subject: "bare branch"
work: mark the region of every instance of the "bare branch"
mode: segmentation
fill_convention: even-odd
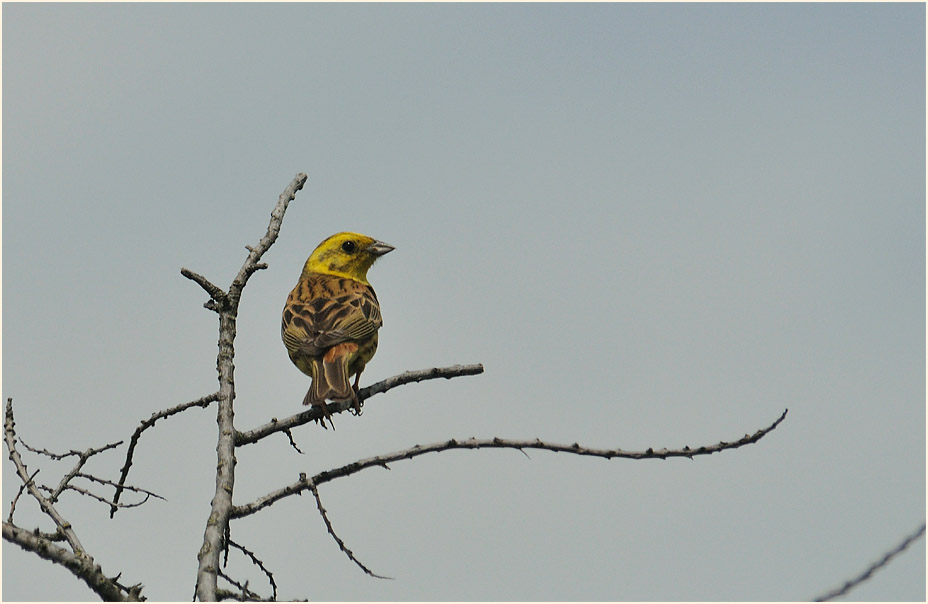
[[[75,554],[83,554],[85,550],[71,527],[71,524],[58,513],[51,501],[41,494],[39,489],[32,480],[25,465],[16,449],[15,422],[13,416],[12,399],[8,398],[5,412],[4,435],[9,454],[9,458],[13,462],[19,476],[25,485],[27,491],[38,503],[44,514],[53,520],[59,532],[64,535]]]
[[[110,513],[111,519],[118,508],[118,503],[122,492],[125,488],[125,482],[132,464],[134,452],[142,432],[153,426],[157,420],[172,416],[194,406],[204,408],[219,399],[219,393],[215,392],[207,396],[154,413],[146,420],[142,421],[131,437],[126,456],[126,460],[121,470],[120,478],[117,484]]]
[[[379,575],[373,572],[356,558],[353,554],[351,550],[346,547],[342,539],[336,534],[325,509],[322,504],[316,485],[310,482],[308,486],[315,498],[318,509],[326,526],[327,530],[336,542],[341,550],[352,561],[368,575],[376,578],[392,580],[393,578]]]
[[[79,458],[72,470],[64,475],[55,489],[36,484],[38,489],[48,492],[48,503],[54,505],[64,490],[71,490],[88,496],[102,502],[109,503],[106,499],[79,487],[70,484],[75,477],[82,477],[100,482],[107,482],[89,475],[79,472],[89,459],[96,454],[112,449],[122,444],[122,440],[118,442],[110,444],[97,448],[91,448],[83,452],[72,451],[65,454],[55,454],[43,449],[36,449],[24,444],[30,451],[47,456],[54,460],[60,460],[76,454]],[[12,522],[13,509],[23,489],[33,483],[33,479],[37,472],[26,482],[25,481],[13,503],[8,521]],[[18,440],[22,443],[22,439]]]
[[[216,478],[216,487],[198,558],[196,598],[202,601],[212,601],[216,599],[217,578],[224,537],[228,529],[230,515],[233,507],[235,430],[233,421],[234,379],[234,342],[239,301],[244,287],[251,275],[262,267],[260,260],[262,256],[276,240],[287,206],[307,180],[307,176],[299,172],[281,194],[271,216],[267,230],[256,246],[251,249],[242,267],[230,286],[225,303],[218,308],[220,322],[217,361],[219,376],[219,395],[217,417],[218,432]]]
[[[338,468],[322,472],[308,479],[303,474],[297,482],[267,494],[251,503],[235,507],[231,518],[239,518],[253,514],[288,496],[294,495],[335,479],[351,475],[371,467],[389,468],[387,464],[402,460],[410,459],[429,453],[460,449],[501,448],[515,449],[524,453],[524,449],[542,449],[550,451],[605,458],[648,459],[665,459],[673,457],[692,458],[699,455],[707,455],[755,443],[777,427],[786,417],[788,409],[769,426],[733,442],[722,441],[714,445],[703,446],[693,449],[687,446],[681,449],[648,449],[644,451],[628,451],[620,449],[597,449],[584,447],[576,443],[569,445],[545,442],[540,440],[518,440],[498,438],[484,439],[449,440],[425,445],[417,445],[411,448],[384,455],[362,459]]]
[[[181,272],[182,275],[200,285],[209,295],[214,305],[205,306],[210,309],[218,312],[219,309],[225,307],[228,303],[228,295],[220,288],[201,275],[186,268],[182,267]]]
[[[258,270],[267,268],[267,265],[259,262],[264,253],[273,245],[277,238],[282,224],[283,218],[290,201],[294,199],[297,192],[301,190],[309,177],[303,173],[298,173],[291,182],[280,195],[277,203],[271,213],[271,217],[266,234],[261,239],[255,247],[248,247],[249,255],[229,289],[229,296],[236,308],[242,291],[251,275]]]
[[[32,532],[22,529],[10,523],[4,522],[2,530],[4,539],[19,546],[23,549],[37,554],[42,558],[63,566],[83,581],[104,601],[144,601],[140,594],[143,586],[122,587],[115,579],[106,577],[100,566],[95,564],[90,556],[82,553],[73,553]]]
[[[141,506],[153,497],[164,501],[165,498],[153,492],[141,488],[128,485],[121,486],[124,490],[144,495],[144,498],[140,501],[133,503],[126,504],[113,501],[90,491],[84,488],[68,483],[63,490],[70,490],[91,498],[102,503],[107,504],[111,508],[116,507],[121,508],[133,508]],[[118,486],[114,482],[88,474],[78,473],[73,477],[82,478],[100,484],[107,486]]]
[[[433,368],[406,372],[386,379],[359,390],[358,395],[359,401],[363,403],[368,398],[405,384],[440,378],[450,379],[455,377],[481,374],[484,369],[482,364],[472,364],[470,365],[457,365],[441,368]],[[285,432],[293,428],[323,418],[323,413],[319,407],[314,407],[308,410],[280,420],[275,418],[266,424],[245,432],[236,432],[235,441],[236,447],[255,443],[272,434],[279,432]],[[351,401],[330,402],[326,405],[331,414],[339,413],[353,407]]]
[[[69,484],[72,479],[80,475],[80,470],[91,456],[113,448],[121,443],[107,445],[78,454],[79,459],[74,469],[66,475],[55,490],[35,483],[34,478],[37,472],[30,475],[16,448],[15,424],[11,397],[6,403],[4,427],[4,437],[10,459],[13,463],[26,491],[37,501],[44,514],[53,520],[57,528],[55,532],[50,534],[41,532],[37,529],[29,532],[12,524],[12,508],[9,522],[3,523],[3,538],[18,545],[25,550],[33,552],[43,558],[66,567],[104,600],[113,601],[141,601],[141,585],[126,587],[104,575],[101,568],[85,550],[68,521],[64,519],[54,506],[54,500],[65,489],[84,490]],[[54,544],[53,541],[67,541],[71,551]],[[52,497],[46,499],[41,490],[49,492]]]
[[[33,447],[28,444],[20,437],[17,438],[18,442],[27,450],[33,453],[42,455],[48,457],[53,460],[57,461],[68,457],[75,456],[79,457],[82,453],[80,451],[72,450],[66,453],[60,454],[51,452],[43,448],[41,449]]]
[[[233,342],[235,337],[237,301],[231,308],[220,312],[220,331],[217,364],[220,384],[217,417],[218,433],[215,493],[211,502],[211,510],[205,527],[203,543],[198,554],[198,563],[196,597],[201,601],[215,601],[220,554],[223,550],[224,537],[228,530],[228,520],[232,507],[232,496],[234,485],[234,432],[233,413],[234,385]]]
[[[920,528],[910,535],[905,538],[901,543],[881,557],[881,559],[869,566],[866,570],[856,577],[848,581],[844,585],[818,597],[813,601],[819,602],[830,601],[846,594],[851,590],[860,584],[871,578],[875,572],[890,562],[890,560],[905,550],[915,541],[925,535],[927,525],[923,523]]]
[[[421,370],[408,371],[386,379],[361,389],[359,393],[359,400],[364,400],[378,394],[384,393],[391,389],[410,383],[416,383],[437,378],[451,379],[455,377],[477,375],[483,373],[484,369],[483,364],[478,364],[460,365],[461,364],[440,368],[433,368]]]

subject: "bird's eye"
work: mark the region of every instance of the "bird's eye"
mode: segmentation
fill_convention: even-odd
[[[354,241],[349,241],[344,242],[341,247],[344,252],[351,254],[355,252],[357,247]]]

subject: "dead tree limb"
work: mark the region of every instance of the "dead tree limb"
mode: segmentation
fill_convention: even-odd
[[[264,253],[276,241],[287,206],[306,182],[307,176],[300,172],[281,194],[274,209],[266,232],[255,247],[248,247],[249,254],[226,293],[200,275],[184,268],[181,273],[201,286],[211,298],[204,306],[219,313],[219,335],[217,361],[219,377],[217,464],[215,493],[204,533],[203,543],[198,554],[196,598],[202,601],[215,601],[220,558],[232,508],[232,499],[234,484],[234,415],[233,411],[234,391],[234,343],[239,302],[244,288],[253,273],[267,266],[259,261]]]
[[[79,554],[54,544],[33,532],[25,530],[10,523],[3,522],[3,538],[27,551],[33,552],[42,558],[65,567],[80,579],[104,601],[145,601],[141,595],[142,585],[123,586],[115,578],[107,577],[99,565],[94,563],[93,559],[85,553]]]
[[[30,474],[16,446],[15,420],[13,414],[12,398],[6,402],[4,425],[4,439],[9,456],[24,487],[16,495],[17,501],[23,491],[28,493],[38,504],[44,515],[52,520],[56,528],[54,533],[48,534],[38,530],[28,531],[13,524],[14,503],[7,521],[3,525],[3,538],[27,551],[33,552],[43,558],[63,566],[84,582],[105,601],[141,601],[141,584],[128,587],[122,585],[115,579],[107,577],[81,543],[72,525],[55,507],[56,500],[64,490],[70,489],[97,499],[99,497],[69,483],[76,477],[88,477],[81,470],[92,456],[115,447],[115,444],[88,450],[78,454],[78,461],[72,470],[66,473],[56,488],[36,484],[35,477],[38,472]],[[67,548],[56,545],[55,541],[67,542]],[[55,456],[52,458],[63,459],[71,454]],[[42,495],[44,490],[49,496]]]

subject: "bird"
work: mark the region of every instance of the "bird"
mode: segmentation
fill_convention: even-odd
[[[341,232],[328,237],[317,246],[307,259],[297,283],[290,293],[282,312],[281,336],[293,364],[303,373],[312,378],[312,383],[303,400],[303,405],[319,406],[334,430],[334,423],[325,401],[352,400],[355,415],[361,415],[361,403],[358,397],[360,375],[377,350],[379,329],[382,325],[381,309],[375,292],[367,279],[367,272],[377,259],[395,249],[391,245],[359,233]],[[355,378],[353,386],[348,382],[352,374]],[[325,421],[320,417],[320,424],[325,428]]]

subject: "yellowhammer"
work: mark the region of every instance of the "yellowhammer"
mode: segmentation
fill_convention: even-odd
[[[345,232],[330,236],[318,245],[307,260],[298,282],[290,294],[283,310],[281,334],[291,360],[304,373],[313,379],[302,404],[321,406],[325,417],[333,421],[324,400],[353,400],[356,415],[361,412],[357,391],[361,372],[377,351],[378,331],[382,324],[380,308],[375,292],[367,280],[367,272],[377,258],[393,250],[393,246],[361,234]],[[353,387],[348,383],[350,375],[356,375]]]

